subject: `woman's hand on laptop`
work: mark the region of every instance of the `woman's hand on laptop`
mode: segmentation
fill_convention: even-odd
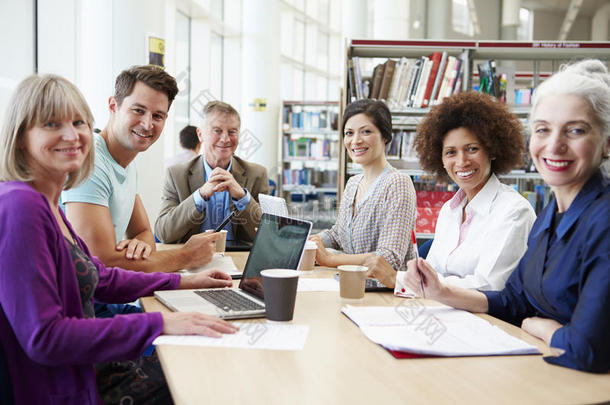
[[[194,312],[168,312],[162,313],[163,321],[163,326],[162,333],[169,335],[199,335],[213,337],[221,337],[223,333],[230,334],[234,333],[239,329],[230,323],[213,316]]]
[[[219,270],[213,269],[209,269],[193,275],[182,275],[178,289],[214,288],[231,287],[233,286],[231,276]]]

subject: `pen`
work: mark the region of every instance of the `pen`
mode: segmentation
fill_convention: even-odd
[[[239,211],[236,209],[232,211],[231,212],[222,222],[215,230],[215,232],[220,232],[229,222],[237,213]]]
[[[414,230],[411,230],[411,236],[414,253],[416,262],[416,267],[419,256],[418,253],[418,248]],[[422,297],[425,298],[425,293],[424,289],[423,278],[421,272],[418,271],[420,275],[420,284],[422,292]]]

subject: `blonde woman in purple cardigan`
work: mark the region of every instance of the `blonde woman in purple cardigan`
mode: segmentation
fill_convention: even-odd
[[[172,403],[156,356],[139,357],[159,334],[195,334],[213,336],[236,331],[233,326],[217,318],[193,313],[144,313],[119,316],[109,319],[96,319],[93,310],[93,299],[109,303],[125,303],[162,289],[220,287],[231,285],[230,277],[218,271],[208,271],[185,279],[177,274],[131,272],[118,268],[108,268],[90,254],[86,245],[74,232],[58,206],[60,192],[76,185],[88,176],[93,164],[92,134],[93,116],[79,90],[65,79],[52,75],[32,75],[19,84],[9,102],[0,137],[0,251],[0,340],[12,383],[15,404],[51,403],[74,404],[97,404],[112,398],[118,402],[127,395],[137,402],[156,403]],[[123,364],[121,381],[105,379],[103,369],[110,364]]]

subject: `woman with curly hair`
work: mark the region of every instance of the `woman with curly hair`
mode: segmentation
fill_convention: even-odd
[[[450,177],[460,188],[453,198],[444,204],[439,214],[435,231],[435,237],[426,260],[438,272],[439,278],[444,284],[483,290],[498,290],[504,287],[505,282],[518,263],[526,248],[527,237],[535,219],[535,214],[529,202],[510,187],[499,182],[496,173],[505,173],[520,165],[525,148],[522,127],[518,119],[508,111],[505,105],[483,94],[472,92],[465,92],[446,99],[429,113],[419,127],[415,145],[423,168],[443,178]]]

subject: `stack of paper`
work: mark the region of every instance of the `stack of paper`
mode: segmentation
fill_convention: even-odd
[[[481,318],[467,312],[444,306],[428,307],[416,300],[406,300],[395,307],[370,307],[346,306],[341,311],[358,325],[368,338],[390,350],[437,356],[471,356],[539,354],[538,348],[512,336]]]

